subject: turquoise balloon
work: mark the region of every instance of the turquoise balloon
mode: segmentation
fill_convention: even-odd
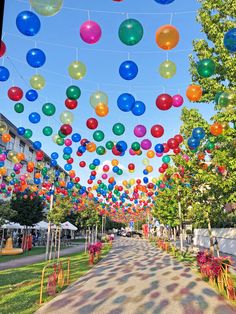
[[[119,29],[119,37],[122,43],[123,43],[129,46],[135,45],[139,42],[140,42],[143,36],[143,27],[141,23],[138,20],[134,19],[128,19],[124,21],[123,21],[120,26]]]

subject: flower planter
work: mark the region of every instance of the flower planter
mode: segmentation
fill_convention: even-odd
[[[94,263],[94,253],[89,253],[89,265],[93,265]]]

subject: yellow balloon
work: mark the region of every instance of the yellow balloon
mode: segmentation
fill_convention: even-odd
[[[155,152],[152,150],[148,150],[146,154],[147,157],[149,158],[153,158],[155,156]]]
[[[122,185],[126,187],[128,183],[127,180],[123,180],[122,184],[124,184]]]
[[[38,74],[34,75],[33,75],[30,80],[30,83],[31,87],[37,90],[39,90],[43,89],[45,85],[45,81],[44,77]]]
[[[149,173],[153,171],[153,167],[150,165],[149,164],[146,168],[146,169],[148,172]]]
[[[37,162],[35,166],[37,169],[42,170],[44,167],[44,163],[42,161],[38,161],[40,162]],[[47,174],[48,176],[48,171]]]
[[[58,13],[61,9],[62,8],[63,0],[30,0],[31,7],[32,7],[34,11],[40,15],[47,16],[52,16]]]
[[[7,124],[3,121],[0,121],[0,134],[3,134],[7,132],[8,128]]]
[[[130,185],[134,185],[135,183],[135,179],[130,179],[129,182]]]
[[[142,161],[142,163],[146,166],[148,166],[150,162],[149,161],[147,158],[144,158]]]
[[[17,156],[18,155],[14,155],[12,158],[12,162],[14,163],[18,163],[19,161],[19,160]]]
[[[13,158],[18,155],[17,154],[17,153],[13,151],[9,151],[7,155],[7,158],[11,161],[13,161]]]
[[[156,184],[155,183],[157,182],[157,178],[152,178],[152,183]]]
[[[86,67],[83,63],[78,61],[74,61],[69,65],[68,70],[70,77],[76,80],[79,80],[83,78],[86,74]]]
[[[101,91],[97,91],[93,93],[90,97],[90,102],[91,106],[95,109],[98,104],[102,103],[107,105],[108,103],[108,98],[107,94]]]
[[[164,62],[160,64],[159,71],[160,75],[164,78],[168,79],[173,77],[176,73],[176,66],[174,62],[166,60],[165,62],[164,60]]]
[[[57,139],[61,137],[57,134],[56,134],[52,136],[53,142],[56,143],[57,143]]]
[[[69,111],[65,110],[67,111],[62,112],[60,116],[60,119],[63,124],[72,124],[74,119],[74,115]]]
[[[111,161],[112,166],[118,166],[119,162],[118,160],[114,159]]]

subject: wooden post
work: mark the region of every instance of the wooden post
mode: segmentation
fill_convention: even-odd
[[[46,251],[45,256],[45,260],[48,260],[49,250],[50,239],[51,231],[51,223],[49,220],[48,227],[47,238]],[[49,211],[51,211],[53,207],[54,190],[54,184],[53,184],[51,189],[50,202],[50,206]]]
[[[60,253],[61,239],[61,228],[59,228],[58,237],[58,250],[57,259],[61,258],[60,257]]]
[[[179,186],[178,189],[178,206],[179,214],[178,212],[179,216],[179,222],[180,238],[180,249],[182,253],[183,250],[183,236],[182,221],[182,213],[180,199]]]

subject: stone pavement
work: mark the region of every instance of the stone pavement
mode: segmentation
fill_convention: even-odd
[[[0,263],[0,271],[3,270],[20,267],[36,263],[44,261],[45,257],[45,254],[39,254],[41,255],[29,256],[28,256],[16,259],[6,262]],[[76,253],[81,251],[84,250],[84,244],[82,244],[80,245],[75,246],[65,249],[61,250],[60,257],[65,256],[69,254]]]
[[[191,269],[183,264],[178,262],[167,254],[154,248],[147,241],[125,238],[118,238],[114,243],[113,247],[108,256],[99,263],[88,273],[78,281],[70,286],[55,298],[37,311],[36,314],[42,314],[53,313],[58,314],[62,313],[91,314],[147,314],[151,313],[172,314],[236,314],[236,308],[232,307],[205,282],[200,279]]]

